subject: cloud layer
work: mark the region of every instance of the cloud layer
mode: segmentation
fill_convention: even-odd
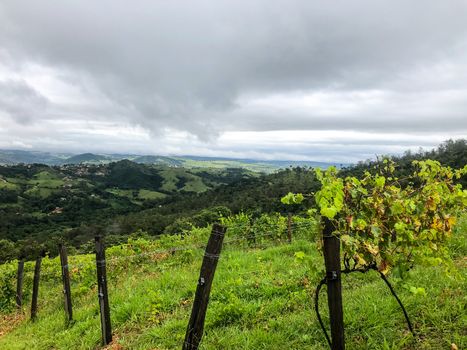
[[[143,0],[131,5],[123,0],[29,2],[21,0],[7,0],[0,4],[0,147],[27,147],[90,151],[197,154],[326,159],[333,160],[360,159],[381,152],[399,152],[405,148],[430,147],[446,138],[467,136],[467,4],[464,0],[434,1],[298,1],[161,1]]]

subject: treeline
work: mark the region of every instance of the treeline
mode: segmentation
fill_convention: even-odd
[[[414,170],[412,163],[415,160],[420,160],[429,159],[439,161],[442,165],[451,167],[452,168],[461,168],[467,165],[467,139],[458,139],[456,140],[448,140],[444,142],[436,148],[432,150],[426,151],[421,150],[417,152],[406,151],[403,155],[389,157],[397,163],[396,173],[400,178],[411,174]],[[360,162],[357,164],[342,170],[341,173],[342,176],[361,176],[365,171],[377,168],[379,164],[379,160],[370,160],[368,161]],[[465,176],[459,181],[465,189],[467,185],[467,179]]]

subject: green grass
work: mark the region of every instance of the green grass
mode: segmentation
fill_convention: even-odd
[[[138,198],[145,200],[149,200],[160,199],[166,197],[166,195],[162,193],[155,191],[153,191],[141,189],[142,190],[139,190]]]
[[[126,190],[117,188],[114,188],[110,189],[106,189],[106,193],[107,192],[111,193],[117,196],[124,197],[128,197],[126,198],[132,199],[134,198],[133,193],[133,192],[137,190]]]
[[[188,173],[185,169],[181,168],[175,168],[165,167],[160,171],[160,175],[164,177],[163,185],[160,189],[171,192],[175,192],[181,190],[192,192],[200,193],[205,191],[209,189],[203,181],[201,177]],[[182,178],[185,182],[184,186],[180,188],[176,187],[179,182]]]
[[[278,170],[278,168],[272,165],[261,163],[249,163],[236,160],[197,160],[178,157],[173,158],[183,162],[183,167],[188,168],[205,168],[216,169],[237,168],[241,168],[256,172],[260,172],[271,173]]]
[[[116,195],[129,198],[131,200],[136,201],[156,199],[164,198],[167,195],[161,192],[174,193],[180,191],[194,192],[198,193],[205,192],[211,188],[203,182],[203,178],[195,174],[192,174],[183,168],[173,168],[164,166],[164,167],[157,166],[159,175],[163,177],[162,184],[160,188],[162,192],[145,189],[126,190],[117,188],[107,189],[107,191]],[[178,184],[182,181],[182,185]]]
[[[4,179],[11,184],[17,185],[23,185],[28,183],[28,180],[21,177],[9,177]]]
[[[107,189],[106,191],[120,197],[124,197],[127,198],[136,204],[142,204],[141,201],[148,200],[160,199],[166,197],[166,195],[160,192],[142,189],[138,190],[127,190],[115,188]]]
[[[64,185],[65,185],[65,181],[58,175],[48,171],[43,171],[33,176],[33,178],[25,182],[27,189],[24,193],[27,195],[32,196],[43,198],[47,198],[53,194],[59,192]]]
[[[9,179],[6,179],[2,177],[0,177],[0,189],[12,190],[16,190],[18,187],[19,186],[14,183],[10,182]]]
[[[57,189],[62,187],[65,183],[59,176],[47,171],[43,171],[33,176],[35,177],[29,181],[30,183],[39,187],[42,187],[52,189]]]
[[[24,192],[26,195],[43,198],[44,199],[52,195],[53,194],[59,192],[50,188],[36,187],[34,187]]]
[[[322,267],[323,260],[314,243],[297,237],[292,244],[268,241],[260,248],[226,245],[219,261],[206,319],[206,326],[201,349],[326,349],[326,342],[319,328],[313,309],[313,292],[319,276],[316,271]],[[451,343],[456,343],[459,349],[467,348],[467,331],[466,234],[465,219],[460,224],[451,245],[458,271],[448,276],[441,267],[415,268],[404,281],[395,281],[394,286],[407,308],[418,335],[416,340],[408,332],[402,312],[384,284],[375,272],[343,276],[343,292],[347,349],[449,349]],[[180,349],[183,341],[190,313],[203,253],[203,249],[192,249],[169,254],[147,255],[136,261],[124,257],[131,254],[174,245],[188,246],[205,242],[209,233],[208,229],[198,229],[187,238],[167,237],[157,243],[134,242],[125,248],[115,247],[108,250],[109,291],[115,344],[119,344],[121,349]],[[100,332],[93,256],[70,257],[70,265],[84,264],[72,272],[75,321],[71,326],[65,326],[62,304],[58,260],[44,259],[44,275],[40,293],[39,318],[35,323],[22,318],[12,327],[13,315],[6,315],[0,326],[8,329],[0,339],[0,349],[99,349]],[[319,303],[324,319],[327,323],[326,296],[324,290]],[[27,264],[26,290],[30,288],[32,265]],[[426,296],[410,292],[410,286],[425,288]],[[14,278],[14,264],[10,264],[10,273]]]

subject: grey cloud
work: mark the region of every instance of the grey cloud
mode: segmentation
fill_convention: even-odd
[[[17,0],[7,0],[0,4],[0,46],[17,62],[32,62],[70,72],[67,82],[80,84],[79,77],[86,76],[109,102],[103,107],[75,109],[62,114],[64,118],[101,118],[111,120],[126,120],[149,129],[157,136],[166,128],[185,130],[197,135],[201,140],[209,140],[227,130],[338,129],[394,132],[403,131],[420,132],[466,130],[467,96],[451,98],[447,90],[467,91],[467,2],[461,0],[437,1],[375,1],[369,0],[341,1],[196,1],[140,1],[130,4],[125,1],[30,2]],[[330,103],[332,108],[349,102],[346,93],[381,90],[384,98],[376,105],[366,105],[364,98],[353,102],[361,107],[328,113],[320,108],[296,108],[286,105],[252,109],[240,102],[246,97],[253,99],[276,94],[328,92],[336,96]],[[440,76],[444,64],[451,71],[449,76]]]
[[[8,116],[17,122],[23,124],[33,121],[35,117],[40,117],[44,112],[48,104],[48,100],[25,82],[20,80],[11,80],[7,81],[0,81],[0,113],[3,111],[10,115]]]

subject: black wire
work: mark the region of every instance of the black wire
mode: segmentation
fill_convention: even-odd
[[[414,337],[416,336],[411,323],[410,319],[406,310],[402,302],[397,295],[391,284],[384,274],[382,272],[378,271],[378,272],[385,283],[390,290],[392,295],[394,296],[397,301],[403,312],[410,331]]]
[[[411,322],[408,314],[402,302],[399,298],[394,289],[392,285],[387,278],[382,272],[378,270],[375,264],[373,264],[360,269],[346,269],[341,271],[341,273],[346,274],[348,274],[354,272],[358,272],[365,273],[371,270],[377,271],[382,280],[383,280],[398,303],[403,312],[409,329],[413,336],[415,337],[416,335]]]
[[[323,285],[325,285],[327,280],[325,276],[320,282],[317,287],[315,293],[315,310],[319,323],[328,343],[330,348],[332,348],[332,344],[321,317],[319,310],[319,294],[321,289]]]

